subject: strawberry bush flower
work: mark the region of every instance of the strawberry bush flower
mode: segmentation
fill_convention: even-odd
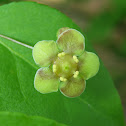
[[[85,51],[85,39],[83,35],[78,31],[77,30],[65,27],[58,30],[57,35],[57,40],[56,42],[52,40],[46,40],[40,41],[36,43],[33,49],[33,57],[35,62],[41,67],[37,72],[34,79],[34,85],[35,89],[41,93],[46,94],[46,93],[57,92],[59,88],[61,92],[64,96],[70,97],[75,97],[80,96],[85,89],[86,85],[86,80],[87,80],[92,77],[95,76],[99,69],[99,65],[100,65],[98,56],[94,53]]]

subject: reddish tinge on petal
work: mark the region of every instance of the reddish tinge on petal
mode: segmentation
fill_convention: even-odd
[[[57,39],[59,35],[65,31],[71,28],[67,27],[62,27],[64,28],[60,28],[57,33]]]
[[[51,70],[48,68],[40,68],[37,72],[35,76],[34,83],[34,85],[35,89],[41,93],[45,94],[46,93],[57,92],[58,90],[59,83],[59,79],[55,77]]]
[[[55,58],[58,53],[58,50],[56,42],[52,40],[46,41],[48,40],[42,40],[44,41],[40,41],[36,43],[33,49],[33,57],[36,63],[37,64],[38,64],[42,67],[46,67],[50,65]]]
[[[58,46],[60,50],[65,52],[68,53],[76,55],[80,55],[84,52],[85,44],[85,39],[83,35],[78,31],[74,29],[70,29],[66,30],[59,35],[57,40]]]
[[[80,96],[83,92],[86,86],[86,81],[85,81],[78,77],[79,78],[72,78],[72,79],[65,82],[62,82],[60,86],[60,90],[62,93],[64,95],[68,97],[75,97]]]

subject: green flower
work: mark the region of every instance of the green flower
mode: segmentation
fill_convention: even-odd
[[[76,97],[80,95],[85,89],[86,85],[86,80],[94,76],[98,72],[100,63],[99,64],[99,59],[97,55],[91,52],[84,51],[85,47],[85,40],[83,35],[78,31],[77,30],[65,27],[66,28],[61,28],[57,33],[58,38],[56,42],[52,40],[47,41],[47,40],[40,41],[36,43],[33,49],[33,57],[37,65],[38,64],[39,64],[41,68],[37,71],[36,76],[35,74],[34,85],[35,89],[41,93],[45,94],[46,93],[57,92],[59,88],[60,90],[65,96],[70,97]]]

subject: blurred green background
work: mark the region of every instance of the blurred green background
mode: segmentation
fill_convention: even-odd
[[[91,42],[97,53],[104,63],[110,73],[110,74],[119,93],[123,105],[125,116],[125,120],[126,118],[126,0],[23,0],[26,1],[36,1],[36,2],[48,5],[59,10],[71,18],[74,22],[80,26],[83,31],[90,42]],[[0,0],[0,5],[15,1],[23,1],[21,0]]]

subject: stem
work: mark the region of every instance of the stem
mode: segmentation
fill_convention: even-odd
[[[4,38],[13,42],[21,45],[28,48],[33,49],[33,47],[23,43],[13,39],[8,37],[1,34],[0,33],[0,37]]]

